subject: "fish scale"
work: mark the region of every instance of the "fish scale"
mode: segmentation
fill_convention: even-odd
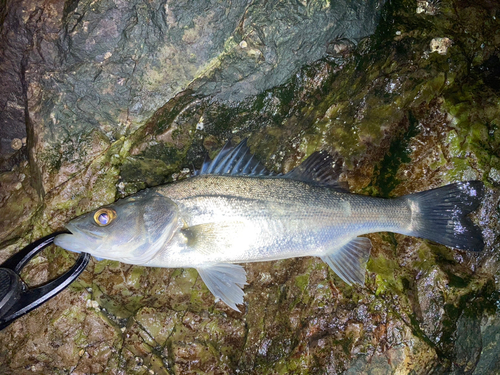
[[[340,193],[327,188],[310,186],[300,181],[288,181],[278,178],[270,178],[263,182],[258,179],[245,177],[215,176],[208,175],[191,178],[184,183],[157,188],[158,192],[176,203],[182,218],[189,227],[211,223],[249,222],[254,224],[255,237],[260,240],[256,243],[250,243],[245,247],[238,245],[233,248],[220,239],[216,249],[220,253],[224,251],[225,257],[219,257],[221,261],[233,263],[282,259],[309,255],[320,256],[326,251],[325,247],[338,243],[343,243],[359,235],[380,231],[390,231],[407,234],[411,219],[411,212],[407,202],[401,199],[391,200]],[[181,259],[173,259],[168,245],[161,249],[157,256],[159,260],[153,259],[146,264],[157,266],[163,262],[173,264],[177,267],[188,267]],[[232,236],[243,236],[247,229],[235,226]],[[190,185],[202,186],[194,196]],[[291,234],[299,238],[294,241],[286,240]],[[279,230],[273,230],[273,224],[279,223]],[[213,195],[215,185],[219,195]],[[201,262],[211,260],[200,257]],[[314,233],[314,241],[308,240]]]

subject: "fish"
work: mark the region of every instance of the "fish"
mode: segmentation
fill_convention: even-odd
[[[297,167],[285,174],[271,172],[251,154],[246,139],[234,147],[228,142],[213,160],[206,159],[193,176],[180,181],[146,189],[69,221],[65,228],[71,233],[59,234],[53,243],[69,251],[89,253],[98,259],[116,260],[125,263],[150,267],[181,268],[195,268],[212,294],[233,309],[239,311],[237,306],[244,303],[244,287],[247,283],[246,272],[241,263],[258,262],[310,256],[320,257],[346,284],[364,284],[367,263],[372,246],[369,238],[361,236],[376,232],[392,232],[427,239],[456,249],[477,252],[485,248],[481,230],[468,216],[480,206],[485,187],[481,181],[458,182],[434,189],[390,199],[353,194],[339,180],[342,168],[339,159],[324,151],[316,151]]]

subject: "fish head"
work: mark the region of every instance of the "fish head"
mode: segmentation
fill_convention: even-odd
[[[88,253],[98,258],[116,260],[131,264],[143,264],[149,261],[174,234],[180,227],[180,222],[177,205],[171,200],[151,190],[146,190],[139,193],[78,217],[70,221],[65,227],[72,233],[59,235],[54,239],[54,244],[70,251]]]

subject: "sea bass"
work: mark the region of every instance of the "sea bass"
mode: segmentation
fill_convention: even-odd
[[[55,244],[70,251],[91,253],[94,257],[121,261],[125,263],[154,267],[174,267],[195,268],[210,291],[234,310],[243,302],[246,273],[240,263],[266,261],[307,256],[319,256],[344,282],[363,284],[371,246],[370,239],[358,236],[374,232],[386,231],[424,238],[458,249],[480,251],[484,246],[481,230],[466,216],[479,206],[483,193],[483,184],[478,181],[459,182],[439,188],[393,199],[387,199],[351,194],[337,181],[341,169],[332,156],[324,152],[315,152],[300,165],[284,175],[270,173],[250,153],[245,140],[235,147],[226,145],[214,160],[206,160],[195,176],[181,181],[145,190],[72,220],[65,227],[72,233],[56,236]]]

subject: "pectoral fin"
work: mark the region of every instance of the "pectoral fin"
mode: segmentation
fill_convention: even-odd
[[[246,272],[242,266],[233,264],[222,263],[201,268],[196,268],[208,288],[216,298],[221,300],[234,310],[240,312],[236,305],[244,303],[243,302],[244,293],[242,289],[245,284],[246,286]]]
[[[336,249],[320,258],[329,265],[332,270],[345,282],[350,285],[354,283],[364,285],[366,268],[366,265],[370,255],[371,245],[371,241],[367,238],[361,237],[357,237],[338,249]]]
[[[232,248],[239,246],[243,243],[242,238],[253,234],[247,230],[247,224],[240,221],[232,221],[230,222],[222,222],[201,224],[182,229],[181,232],[187,239],[189,247],[198,251],[204,254],[210,254],[217,250],[219,247]],[[251,242],[251,238],[247,238],[247,242]]]

